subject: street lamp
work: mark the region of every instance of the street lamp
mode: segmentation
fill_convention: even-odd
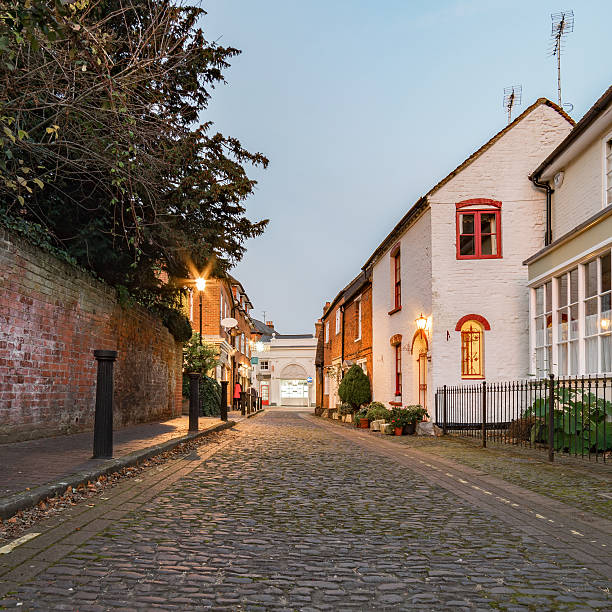
[[[205,288],[206,284],[206,279],[201,277],[197,277],[195,281],[196,287],[199,292],[199,341],[200,347],[202,344],[202,294]]]
[[[426,329],[427,325],[427,320],[421,312],[420,318],[419,316],[415,321],[418,330],[423,331]]]

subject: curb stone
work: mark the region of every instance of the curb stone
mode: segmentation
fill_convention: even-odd
[[[172,449],[182,443],[200,438],[206,435],[227,429],[236,425],[236,421],[228,421],[197,432],[187,434],[128,454],[124,456],[108,460],[96,467],[71,474],[67,478],[39,486],[31,490],[14,494],[0,500],[0,519],[6,520],[22,510],[35,506],[41,501],[56,495],[61,495],[69,487],[77,487],[90,481],[95,480],[100,476],[111,474],[124,468],[133,466],[143,461]],[[254,413],[248,416],[253,416],[259,413]]]

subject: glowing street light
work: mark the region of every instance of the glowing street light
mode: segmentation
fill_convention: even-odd
[[[197,289],[199,293],[199,343],[202,347],[202,294],[205,289],[206,285],[206,279],[202,277],[195,278],[195,284]]]
[[[427,319],[423,316],[422,312],[420,316],[415,321],[418,330],[424,331],[426,329],[427,325]]]

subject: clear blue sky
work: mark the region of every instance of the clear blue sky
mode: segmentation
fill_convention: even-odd
[[[255,306],[255,318],[262,318],[263,309],[282,333],[310,333],[326,302],[358,273],[367,258],[414,201],[507,123],[502,105],[503,87],[522,83],[523,102],[519,112],[541,96],[557,100],[555,59],[549,56],[551,12],[574,8],[576,29],[568,36],[563,62],[563,100],[574,104],[571,114],[577,121],[612,82],[612,65],[609,52],[612,1],[581,0],[567,6],[547,1],[435,0],[310,0],[203,0],[208,15],[202,22],[208,38],[243,51],[226,73],[228,84],[217,89],[205,117],[225,134],[238,137],[248,149],[264,152],[270,159],[269,169],[251,173],[259,182],[256,194],[247,201],[248,217],[271,219],[265,235],[249,242],[247,255],[232,273],[241,280]]]

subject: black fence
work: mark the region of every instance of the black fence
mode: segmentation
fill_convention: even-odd
[[[488,440],[498,443],[527,446],[547,450],[549,460],[553,461],[555,452],[607,462],[612,458],[612,380],[606,377],[556,378],[552,375],[544,379],[495,383],[483,383],[461,386],[445,386],[437,389],[435,396],[435,422],[445,433],[478,438],[485,447]]]

